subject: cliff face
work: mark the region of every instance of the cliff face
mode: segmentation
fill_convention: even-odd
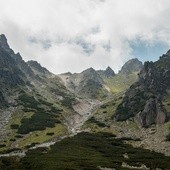
[[[42,76],[48,76],[49,75],[50,77],[51,74],[47,69],[43,67],[36,61],[30,60],[32,61],[28,61],[27,63],[29,67],[33,70],[34,74]]]
[[[143,65],[141,61],[140,62],[137,58],[133,58],[135,59],[132,59],[125,63],[122,67],[119,73],[122,74],[130,74],[134,72],[138,72],[142,69]]]
[[[22,72],[17,66],[17,64],[13,58],[9,55],[9,53],[4,50],[1,46],[1,43],[0,45],[0,108],[7,106],[7,103],[6,98],[11,91],[17,87],[18,87],[25,84],[24,80],[25,76]]]
[[[111,95],[114,93],[122,92],[129,88],[131,84],[132,84],[136,81],[138,77],[137,75],[143,66],[142,62],[141,62],[137,59],[131,59],[123,65],[122,69],[117,75],[109,66],[104,70],[95,70],[92,68],[87,69],[80,73],[73,73],[75,74],[68,73],[60,74],[59,76],[63,81],[65,85],[70,91],[83,98],[98,99],[102,99]]]
[[[145,62],[144,66],[139,75],[139,79],[138,82],[134,83],[129,89],[126,93],[122,103],[118,106],[116,113],[114,118],[119,121],[126,120],[132,117],[137,117],[142,126],[146,127],[151,125],[152,124],[162,123],[166,122],[169,118],[169,114],[165,109],[162,103],[162,101],[164,97],[167,93],[167,91],[170,87],[170,54],[168,50],[167,54],[163,55],[158,61],[154,63],[152,62]]]
[[[97,73],[103,78],[112,78],[116,75],[115,72],[111,69],[112,68],[108,66],[106,69],[107,70],[97,70]]]
[[[161,102],[162,101],[160,101],[156,98],[154,99],[152,98],[148,100],[145,105],[143,111],[138,113],[136,116],[137,120],[138,120],[142,127],[148,127],[153,124],[162,124],[166,122],[169,118]]]
[[[19,53],[15,54],[8,44],[8,43],[6,38],[4,34],[0,35],[0,106],[1,108],[5,106],[10,106],[9,101],[11,101],[10,97],[15,98],[15,102],[17,102],[18,98],[21,94],[20,93],[24,91],[26,94],[28,93],[33,96],[37,94],[41,93],[41,91],[46,91],[46,94],[53,96],[49,99],[55,100],[51,102],[53,102],[57,99],[56,95],[63,95],[63,99],[66,95],[68,97],[70,93],[64,86],[59,78],[51,73],[45,68],[41,66],[38,62],[34,61],[30,61],[26,62],[22,59],[22,57]],[[33,95],[29,92],[31,92],[34,91]]]
[[[17,108],[17,113],[26,115],[31,112],[32,116],[28,118],[21,116],[17,118],[21,123],[17,129],[17,133],[25,134],[34,131],[40,130],[44,130],[48,127],[55,127],[56,124],[61,124],[59,125],[64,126],[63,122],[67,121],[68,122],[71,114],[76,114],[72,107],[72,104],[75,99],[74,95],[70,93],[62,83],[60,78],[50,72],[35,61],[25,62],[22,57],[19,53],[15,54],[8,44],[7,40],[5,35],[0,35],[0,118],[5,119],[6,124],[9,120],[11,115],[17,116],[15,112]],[[61,112],[66,109],[66,113]],[[59,115],[65,114],[63,117]],[[6,111],[8,109],[11,111]],[[68,116],[69,118],[64,118]]]

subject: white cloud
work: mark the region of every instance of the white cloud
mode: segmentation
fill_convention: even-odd
[[[25,60],[33,59],[38,61],[53,72],[58,73],[68,71],[78,72],[89,67],[93,67],[97,69],[106,68],[109,64],[116,72],[127,59],[134,57],[131,55],[132,50],[129,42],[137,40],[141,40],[153,44],[158,41],[170,45],[170,0],[164,0],[97,0],[35,0],[0,0],[0,33],[5,33],[11,46],[16,52],[20,52]]]

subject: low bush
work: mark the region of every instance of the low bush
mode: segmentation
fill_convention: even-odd
[[[165,156],[165,155],[140,148],[134,148],[130,145],[125,143],[120,139],[115,139],[113,134],[107,133],[100,133],[92,134],[84,132],[72,137],[63,139],[62,141],[58,142],[49,149],[45,148],[38,148],[34,150],[29,150],[25,157],[11,160],[11,158],[3,159],[5,158],[0,158],[0,169],[10,169],[7,167],[16,167],[12,169],[71,169],[69,168],[76,170],[80,169],[97,170],[99,166],[114,169],[122,170],[128,168],[122,168],[122,161],[132,166],[136,166],[140,167],[143,163],[146,166],[151,169],[158,169],[170,170],[170,157]],[[125,152],[128,155],[129,159],[126,159],[124,156]]]
[[[6,145],[4,144],[0,144],[0,148],[6,147]]]
[[[55,135],[54,134],[53,132],[51,133],[46,133],[46,135],[51,136]]]
[[[11,127],[11,129],[18,129],[19,127],[19,125],[17,124],[13,124],[9,127]]]

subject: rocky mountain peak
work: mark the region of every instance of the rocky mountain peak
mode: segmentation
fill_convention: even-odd
[[[22,60],[22,57],[20,53],[18,53],[15,55],[15,59],[20,60]]]
[[[113,71],[111,67],[108,66],[105,70],[97,70],[96,72],[103,78],[110,78],[114,76],[115,76],[115,72]]]
[[[36,61],[31,60],[26,63],[35,71],[43,74],[50,73],[47,69],[41,66],[40,63],[39,63]]]
[[[3,34],[1,34],[0,37],[0,45],[4,45],[2,44],[7,45],[9,45],[7,43],[7,39],[5,35]]]
[[[105,71],[105,76],[110,77],[114,76],[115,74],[115,72],[108,66]]]
[[[94,69],[91,67],[87,69],[82,72],[83,73],[89,74],[90,73],[96,73],[95,69]]]
[[[166,54],[162,55],[158,61],[154,62],[145,62],[143,67],[139,74],[139,78],[138,81],[133,84],[126,92],[122,102],[117,109],[116,115],[116,119],[119,120],[125,120],[131,117],[138,116],[138,119],[142,126],[147,127],[153,124],[163,123],[167,121],[170,117],[169,114],[164,107],[163,103],[164,99],[168,94],[168,90],[170,87],[170,70],[169,72],[170,65],[170,61],[169,56],[170,52],[169,50]]]
[[[4,34],[1,34],[0,37],[0,43],[7,43],[7,39]]]
[[[143,63],[136,58],[135,58],[133,59],[132,59],[126,62],[122,67],[120,71],[121,74],[130,74],[134,72],[138,72],[142,69],[143,65]]]
[[[81,73],[80,72],[83,81],[84,79],[86,81],[87,80],[91,80],[99,82],[103,82],[102,79],[96,70],[91,67],[92,68],[89,68],[85,70]]]
[[[10,53],[13,53],[13,50],[9,47],[6,36],[3,34],[1,34],[0,37],[0,47],[4,49],[6,51]]]
[[[170,49],[169,49],[166,54],[166,55],[170,56]]]

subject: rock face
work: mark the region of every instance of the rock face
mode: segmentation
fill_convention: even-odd
[[[153,98],[149,99],[146,103],[143,111],[138,113],[136,117],[140,123],[142,127],[148,127],[153,124],[161,124],[165,123],[168,119],[166,111],[163,107],[161,101],[156,100],[158,99],[151,99]]]
[[[105,71],[106,78],[107,77],[113,77],[115,74],[115,72],[108,66]]]
[[[10,54],[14,54],[13,50],[9,47],[7,40],[7,39],[4,34],[1,34],[0,37],[0,45],[2,49],[3,49]]]
[[[36,61],[30,60],[32,61],[28,61],[27,63],[31,68],[34,72],[35,74],[46,75],[51,75],[51,74],[47,69],[43,67]]]
[[[13,96],[17,102],[17,98],[21,92],[25,91],[26,94],[31,92],[29,91],[35,91],[38,95],[40,88],[41,90],[40,86],[45,85],[43,86],[48,85],[48,90],[52,90],[54,94],[52,94],[55,101],[57,93],[58,94],[67,95],[67,93],[70,93],[63,85],[58,77],[54,75],[35,61],[31,61],[25,62],[20,54],[20,53],[15,54],[8,44],[8,43],[6,38],[4,34],[0,35],[0,107],[6,106],[10,105],[8,101]]]
[[[9,94],[14,89],[20,86],[21,86],[25,85],[25,81],[24,81],[26,78],[24,73],[18,68],[16,60],[13,58],[14,54],[14,52],[12,51],[7,43],[7,40],[5,36],[4,35],[0,35],[0,108],[2,108],[8,106],[7,98]]]
[[[118,106],[115,116],[115,119],[119,121],[126,120],[137,115],[138,119],[142,126],[147,127],[151,125],[152,124],[162,123],[166,122],[169,118],[169,114],[165,109],[162,103],[163,98],[167,93],[167,91],[170,87],[170,53],[168,50],[167,54],[163,55],[158,61],[154,63],[152,62],[145,62],[144,66],[139,75],[139,79],[138,82],[134,83],[129,89],[126,93],[122,103]]]
[[[97,72],[100,76],[105,78],[106,77],[107,78],[111,78],[115,76],[115,73],[109,66],[105,69],[107,70],[98,70]]]
[[[143,63],[136,59],[131,59],[133,60],[128,61],[123,68],[122,73],[116,74],[115,73],[109,66],[104,70],[95,70],[92,68],[90,68],[80,73],[70,74],[72,73],[66,73],[59,75],[60,77],[63,81],[65,85],[70,91],[74,93],[80,97],[86,98],[97,99],[105,97],[119,91],[123,91],[127,89],[132,83],[136,81],[137,77],[137,73],[141,70],[142,64]],[[128,72],[127,70],[126,68],[128,68]]]
[[[102,79],[93,68],[90,68],[86,70],[81,73],[82,75],[81,74],[81,79],[79,85],[77,89],[78,94],[81,96],[93,98],[96,99],[99,94],[100,90],[102,90],[103,86],[104,83]]]
[[[79,97],[86,98],[96,99],[99,98],[101,93],[105,95],[106,94],[107,96],[108,91],[105,87],[105,85],[103,80],[96,70],[92,69],[94,68],[90,68],[80,73],[71,74],[66,73],[58,76],[62,77],[61,78],[65,83],[66,87],[72,92],[79,96]]]
[[[121,69],[120,72],[122,74],[130,74],[134,72],[138,72],[142,69],[143,65],[141,61],[140,61],[136,58],[134,59],[132,59],[125,63]]]
[[[23,80],[21,79],[25,76],[24,75],[19,68],[18,68],[16,63],[14,59],[5,51],[1,47],[0,45],[0,81],[1,83],[0,84],[2,89],[2,86],[7,87],[12,87],[18,85],[23,84]]]
[[[15,113],[15,109],[11,112],[4,112],[7,108],[16,108],[17,112],[24,113],[31,111],[33,115],[27,119],[23,117],[20,118],[21,124],[18,128],[18,133],[25,134],[33,131],[46,129],[48,127],[54,127],[56,123],[60,124],[63,126],[65,122],[69,123],[69,118],[75,114],[78,114],[73,109],[72,103],[76,101],[75,96],[71,93],[66,88],[62,83],[59,77],[51,73],[43,67],[38,63],[34,61],[26,62],[22,59],[22,57],[19,53],[15,54],[13,50],[9,46],[6,38],[4,35],[0,35],[0,118],[3,113],[3,119],[6,121],[10,117],[9,114],[10,113],[10,115]],[[63,113],[63,110],[67,111]]]

